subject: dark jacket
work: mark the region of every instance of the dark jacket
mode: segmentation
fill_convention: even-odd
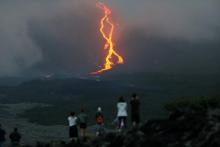
[[[9,137],[11,140],[11,142],[20,142],[21,136],[18,132],[12,132]]]
[[[132,99],[130,103],[131,105],[131,111],[132,115],[138,115],[140,111],[140,103],[139,99]]]
[[[0,142],[4,142],[5,141],[5,137],[6,133],[3,129],[0,129]]]

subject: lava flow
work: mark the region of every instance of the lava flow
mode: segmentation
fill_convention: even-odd
[[[118,64],[123,64],[124,62],[123,58],[116,52],[115,47],[114,49],[115,44],[113,40],[113,36],[115,28],[115,26],[110,17],[111,13],[111,11],[104,3],[98,2],[97,5],[97,7],[104,11],[104,15],[100,21],[100,26],[99,30],[102,35],[102,36],[106,42],[104,46],[104,49],[108,50],[107,57],[106,55],[104,66],[103,68],[95,72],[90,73],[93,74],[100,74],[104,72],[105,71],[110,70],[114,67],[112,66]],[[113,57],[116,57],[116,61],[113,60]],[[107,31],[108,30],[110,31]]]

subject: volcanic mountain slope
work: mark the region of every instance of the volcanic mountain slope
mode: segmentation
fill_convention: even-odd
[[[166,117],[168,113],[163,110],[162,106],[169,101],[175,98],[180,97],[202,96],[219,94],[220,88],[220,81],[219,76],[213,76],[204,75],[200,76],[196,75],[191,75],[185,76],[181,75],[147,74],[143,74],[118,75],[114,76],[109,75],[98,77],[80,77],[76,78],[64,77],[40,78],[33,80],[24,82],[21,84],[13,86],[8,86],[0,87],[0,103],[18,103],[29,102],[49,104],[51,107],[44,108],[36,107],[29,111],[27,111],[21,116],[32,122],[44,125],[61,125],[66,123],[65,116],[71,111],[79,112],[80,108],[85,106],[91,118],[89,122],[93,123],[93,117],[98,106],[102,106],[107,117],[107,122],[111,123],[115,118],[116,104],[119,96],[124,96],[128,103],[133,92],[137,92],[141,100],[141,111],[144,119],[148,119]],[[46,116],[52,116],[49,118]]]
[[[220,135],[220,108],[219,97],[214,97],[210,99],[206,99],[202,98],[196,103],[188,103],[183,106],[174,105],[177,107],[171,111],[169,118],[165,119],[155,120],[149,120],[141,125],[140,127],[133,128],[127,131],[121,132],[111,132],[101,137],[93,138],[86,140],[80,140],[77,142],[71,142],[66,143],[61,141],[45,144],[38,144],[37,147],[44,147],[48,146],[59,147],[220,147],[220,143],[219,139]]]
[[[155,92],[159,93],[157,89],[148,89],[136,86],[132,86],[126,83],[126,84],[112,80],[104,80],[100,78],[84,78],[62,78],[38,79],[30,81],[25,82],[17,86],[10,86],[0,88],[0,102],[3,103],[38,103],[49,104],[50,107],[43,108],[39,107],[35,107],[32,109],[24,112],[21,116],[22,118],[26,118],[30,121],[36,123],[44,125],[61,125],[66,124],[66,116],[72,111],[79,112],[82,106],[86,108],[90,116],[90,122],[93,123],[93,117],[95,113],[98,106],[102,107],[106,116],[106,121],[110,123],[115,119],[115,106],[118,100],[118,96],[124,96],[129,103],[130,96],[133,92],[137,92],[142,98],[144,93],[150,93]],[[157,109],[161,103],[161,102],[154,103],[158,99],[150,98],[152,99],[149,104],[155,111],[147,111],[154,113],[151,115],[146,116],[157,116],[161,113],[161,109]],[[149,99],[142,99],[143,106]],[[158,115],[155,115],[156,112]]]
[[[6,82],[2,82],[0,85],[0,100],[5,103],[10,102],[30,101],[39,102],[44,102],[63,101],[76,98],[83,98],[94,99],[113,98],[117,97],[121,95],[129,96],[133,92],[139,93],[139,95],[143,96],[147,95],[151,97],[155,97],[155,95],[160,94],[161,97],[165,97],[165,95],[169,97],[194,96],[192,95],[199,96],[214,94],[218,94],[220,90],[220,80],[219,75],[190,75],[160,74],[156,73],[148,74],[141,73],[139,74],[128,74],[108,75],[100,77],[86,78],[78,77],[80,78],[57,78],[57,77],[46,79],[48,78],[41,78],[33,80],[28,81],[21,83],[21,80],[10,80],[4,84],[5,86],[1,85]],[[8,81],[7,79],[4,80]]]
[[[86,97],[90,99],[95,98],[106,98],[118,95],[118,96],[126,93],[133,90],[136,91],[140,91],[140,89],[121,84],[115,82],[107,81],[103,81],[91,79],[66,78],[68,79],[39,79],[26,82],[23,83],[17,86],[5,87],[0,87],[0,99],[4,102],[17,102],[21,101],[40,102],[48,102],[63,101],[67,100],[71,98],[77,98]],[[105,96],[107,97],[102,97]]]

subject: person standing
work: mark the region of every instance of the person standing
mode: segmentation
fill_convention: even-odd
[[[78,132],[77,123],[78,119],[75,113],[76,112],[71,112],[69,118],[68,116],[69,130],[69,137],[71,141],[77,140],[78,136]]]
[[[132,98],[130,102],[131,108],[131,116],[132,124],[134,127],[140,123],[140,101],[137,95],[136,94],[135,92],[133,95],[132,93]]]
[[[19,133],[17,128],[14,128],[14,130],[9,136],[9,137],[11,141],[12,147],[14,147],[19,146],[21,138],[21,134]]]
[[[104,124],[104,116],[102,112],[102,108],[100,107],[98,107],[95,117],[96,121],[96,136],[101,136],[105,133]]]
[[[127,115],[128,117],[127,108],[127,104],[122,96],[120,97],[119,98],[117,105],[117,112],[118,124],[118,128],[120,132],[122,130],[120,129],[126,128],[127,124],[126,126]]]
[[[85,138],[84,137],[86,136],[86,132],[87,126],[88,118],[87,114],[86,114],[84,109],[82,107],[80,114],[79,113],[78,117],[80,124],[80,131],[81,137]]]
[[[2,147],[6,139],[5,138],[6,133],[4,129],[2,129],[1,123],[0,125],[0,147]]]

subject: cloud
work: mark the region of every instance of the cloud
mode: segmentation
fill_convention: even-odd
[[[119,48],[124,50],[123,51],[125,59],[125,64],[120,68],[127,72],[151,72],[174,73],[219,73],[220,71],[220,49],[219,51],[220,44],[220,40],[211,40],[201,42],[195,41],[190,41],[177,38],[173,39],[169,38],[165,38],[151,35],[141,29],[137,29],[128,31],[127,31],[126,35],[122,37],[123,39],[121,43]]]
[[[98,30],[99,19],[102,14],[95,6],[96,0],[82,0],[78,1],[72,0],[8,0],[0,0],[0,7],[0,76],[13,76],[22,75],[27,76],[36,74],[57,73],[72,73],[77,74],[81,73],[86,74],[98,68],[98,66],[103,64],[103,41]],[[219,19],[220,17],[219,0],[197,0],[193,1],[157,0],[124,0],[120,1],[116,0],[106,1],[112,7],[114,19],[119,25],[117,28],[117,48],[121,54],[125,57],[125,65],[118,67],[125,72],[173,71],[183,71],[190,70],[205,72],[209,70],[213,72],[219,71],[219,52],[220,24]]]
[[[87,53],[89,49],[95,52],[97,43],[96,39],[96,29],[94,24],[96,23],[96,18],[95,4],[92,5],[92,1],[83,0],[79,2],[67,0],[63,1],[37,1],[32,0],[30,1],[21,0],[17,1],[1,1],[0,10],[0,20],[1,18],[0,29],[1,32],[0,37],[0,75],[7,76],[22,74],[25,70],[32,69],[39,66],[39,70],[47,69],[52,70],[51,72],[60,70],[59,68],[75,69],[72,71],[80,70],[81,67],[91,64],[91,58],[95,58],[93,52]]]
[[[128,0],[124,1],[118,2],[117,9],[120,10],[121,14],[126,22],[126,24],[132,25],[132,27],[141,27],[150,33],[152,33],[164,38],[177,38],[186,39],[191,41],[210,40],[217,39],[219,38],[219,34],[220,22],[220,5],[220,0],[185,0],[181,1],[177,0],[138,0],[132,1],[134,0]],[[123,7],[126,5],[126,8]],[[116,0],[114,1],[116,4]]]

